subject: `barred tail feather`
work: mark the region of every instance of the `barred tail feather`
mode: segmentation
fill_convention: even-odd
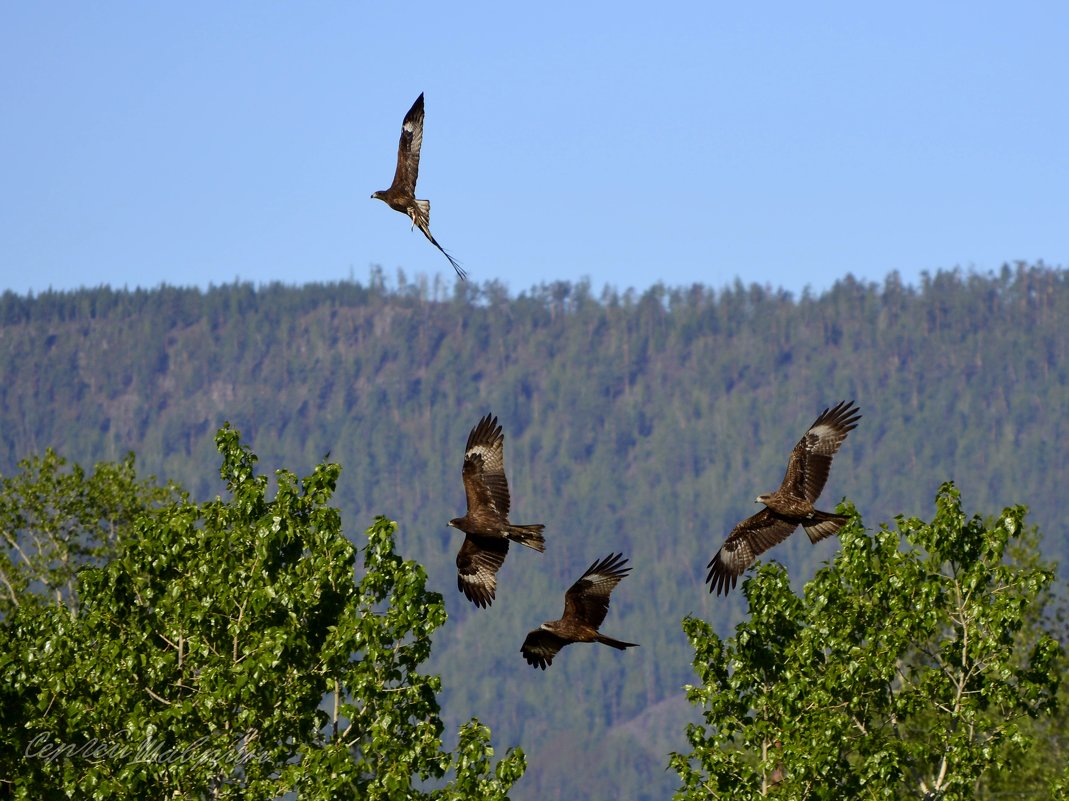
[[[811,519],[802,525],[812,543],[816,543],[838,532],[848,520],[847,516],[828,513],[815,510]]]
[[[508,539],[533,549],[540,552],[544,552],[544,538],[541,532],[545,529],[543,524],[533,524],[529,525],[511,525],[507,531],[506,535]]]

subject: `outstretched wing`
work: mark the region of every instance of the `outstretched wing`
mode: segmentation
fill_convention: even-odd
[[[787,492],[794,497],[805,498],[810,504],[815,502],[826,484],[832,459],[849,432],[854,429],[861,417],[858,407],[851,401],[842,401],[834,407],[824,410],[797,444],[791,454],[780,492]]]
[[[510,499],[508,486],[504,471],[503,444],[504,439],[502,429],[494,416],[487,413],[470,432],[466,446],[463,473],[469,516],[492,514],[506,520],[509,513]]]
[[[598,629],[608,612],[610,592],[630,571],[631,567],[625,567],[627,560],[620,554],[610,554],[609,556],[591,565],[579,580],[570,587],[565,596],[565,608],[562,621],[577,621]]]
[[[523,654],[527,662],[531,665],[545,670],[562,647],[570,642],[553,633],[540,628],[529,632],[521,648]]]
[[[399,144],[396,171],[389,192],[398,192],[408,196],[414,196],[418,173],[424,123],[424,96],[422,92],[405,116],[403,121]]]
[[[504,538],[484,538],[467,535],[464,540],[456,559],[458,571],[458,589],[472,602],[483,609],[490,606],[495,598],[496,588],[496,574],[502,565],[509,550],[509,541]]]
[[[794,531],[798,525],[780,517],[766,508],[736,525],[721,548],[708,565],[709,571],[706,580],[710,585],[710,592],[716,591],[717,595],[726,594],[730,589],[735,587],[737,580],[761,553],[782,541]]]

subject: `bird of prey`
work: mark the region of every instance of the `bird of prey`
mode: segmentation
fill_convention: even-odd
[[[424,122],[424,96],[422,92],[404,117],[399,144],[396,169],[392,184],[388,189],[374,192],[370,198],[381,200],[393,209],[406,214],[411,218],[414,227],[418,226],[428,240],[445,255],[462,280],[467,275],[455,259],[437,242],[431,233],[429,226],[430,201],[415,198],[415,188],[417,180]]]
[[[595,562],[566,592],[564,613],[560,619],[543,623],[539,628],[529,632],[521,648],[522,653],[529,664],[545,670],[562,647],[574,642],[598,642],[621,650],[638,645],[633,643],[625,642],[600,634],[598,630],[607,613],[611,591],[632,568],[623,566],[628,562],[619,554],[611,554],[599,562]]]
[[[467,534],[456,559],[458,570],[458,588],[471,601],[484,609],[495,599],[496,575],[508,552],[510,540],[540,552],[544,551],[543,524],[515,525],[509,522],[510,496],[504,469],[503,447],[504,437],[496,417],[486,414],[468,435],[462,472],[467,504],[466,516],[451,519],[447,524]]]
[[[710,585],[710,593],[725,594],[736,585],[737,580],[761,553],[782,541],[801,524],[813,544],[837,532],[846,523],[847,517],[818,510],[813,507],[827,480],[832,459],[849,432],[855,428],[861,416],[853,401],[844,401],[821,413],[794,448],[790,456],[785,476],[779,489],[772,493],[759,495],[754,502],[765,504],[765,508],[736,525],[721,548],[709,563],[707,581]]]

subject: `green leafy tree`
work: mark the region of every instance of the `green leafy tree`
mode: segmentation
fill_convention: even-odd
[[[983,796],[987,776],[1012,770],[1035,743],[1028,735],[1030,718],[1050,712],[1057,689],[1061,647],[1049,633],[1025,624],[1036,618],[1032,606],[1053,580],[1052,571],[1007,559],[1007,545],[1023,533],[1024,507],[1007,508],[991,523],[964,514],[955,486],[946,483],[937,495],[934,521],[899,518],[895,530],[885,526],[869,536],[856,516],[841,533],[842,547],[833,565],[818,572],[800,599],[791,592],[786,572],[776,564],[764,565],[742,586],[750,607],[750,620],[739,625],[733,638],[721,641],[703,621],[687,617],[683,626],[695,650],[694,667],[702,683],[688,688],[688,697],[703,710],[704,724],[690,725],[687,734],[693,752],[670,757],[683,783],[675,798],[751,798],[772,793],[781,798],[872,798],[969,799]],[[1046,786],[1033,797],[1046,797]]]
[[[322,463],[303,479],[278,469],[275,496],[268,498],[268,479],[254,472],[256,458],[228,425],[216,435],[229,497],[198,505],[185,498],[139,514],[112,561],[79,573],[80,612],[61,606],[19,605],[0,628],[0,723],[0,791],[9,797],[160,798],[270,798],[296,790],[302,798],[503,798],[524,770],[524,756],[517,748],[495,764],[487,729],[474,720],[461,727],[455,752],[443,752],[437,694],[441,680],[417,671],[430,652],[430,634],[446,620],[441,596],[426,591],[424,569],[393,553],[394,523],[379,517],[367,533],[362,578],[354,580],[355,547],[342,535],[340,513],[329,505],[341,468]]]
[[[43,456],[22,460],[17,473],[0,478],[0,537],[5,547],[0,548],[0,617],[5,616],[22,603],[58,603],[77,609],[76,574],[81,566],[103,563],[117,552],[122,537],[130,531],[133,518],[144,510],[176,498],[175,487],[156,487],[152,480],[137,480],[133,453],[119,463],[99,462],[89,474],[77,465],[69,467],[65,459],[49,448]]]

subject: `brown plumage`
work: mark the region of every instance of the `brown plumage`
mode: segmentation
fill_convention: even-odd
[[[466,536],[456,559],[458,570],[458,589],[476,605],[485,608],[491,604],[495,597],[497,572],[503,564],[511,540],[540,552],[544,551],[543,524],[515,525],[509,522],[510,496],[504,469],[503,448],[504,436],[496,418],[487,413],[468,435],[462,472],[467,503],[467,515],[449,520],[449,525],[465,532]]]
[[[414,226],[418,226],[428,240],[445,255],[460,277],[464,279],[467,275],[455,259],[436,241],[430,231],[429,224],[430,201],[415,198],[415,190],[418,174],[424,122],[424,96],[422,92],[404,118],[398,149],[397,164],[392,184],[388,189],[374,192],[370,198],[382,200],[394,210],[407,214],[412,220]]]
[[[521,648],[522,653],[529,664],[545,670],[562,647],[574,642],[595,642],[605,644],[620,650],[638,645],[621,641],[600,634],[598,630],[607,613],[611,591],[632,568],[623,566],[628,562],[619,554],[611,554],[599,562],[595,562],[566,592],[564,614],[559,620],[546,622],[528,634]]]
[[[792,451],[785,476],[779,489],[772,493],[759,495],[755,501],[767,507],[736,525],[721,548],[709,563],[709,572],[706,580],[710,585],[710,593],[725,594],[736,585],[737,580],[761,553],[782,541],[801,524],[813,544],[837,532],[846,523],[847,517],[816,510],[813,505],[823,489],[827,480],[832,459],[849,432],[854,429],[861,417],[859,409],[853,402],[844,401],[820,414]]]

